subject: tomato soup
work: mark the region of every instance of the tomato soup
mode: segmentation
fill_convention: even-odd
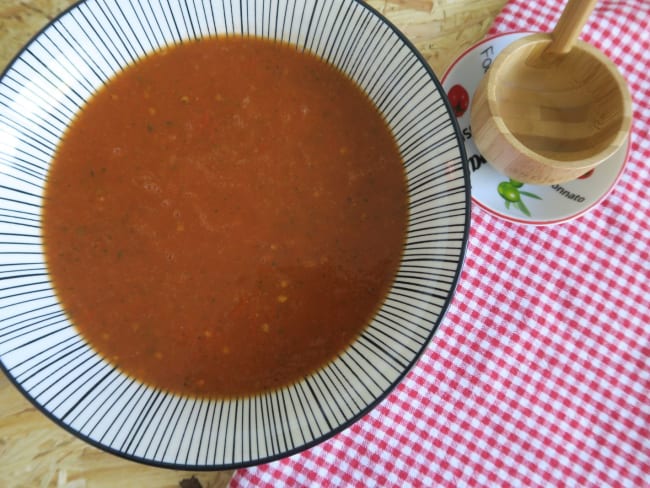
[[[407,222],[406,178],[398,149],[384,119],[361,89],[334,67],[291,46],[253,38],[216,38],[180,44],[150,55],[119,73],[95,94],[69,127],[56,153],[46,184],[43,219],[45,254],[55,290],[70,319],[95,350],[122,371],[154,387],[181,394],[223,397],[255,394],[295,382],[327,363],[348,346],[371,320],[389,290],[400,261]]]

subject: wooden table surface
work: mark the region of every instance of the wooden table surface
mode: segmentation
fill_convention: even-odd
[[[233,472],[194,473],[155,468],[124,460],[88,445],[57,426],[37,410],[18,392],[0,371],[0,487],[52,487],[65,488],[130,486],[139,487],[192,487],[214,488],[226,486]],[[448,65],[465,49],[481,38],[507,0],[369,0],[369,4],[387,16],[414,43],[430,64],[436,74],[440,77]],[[0,66],[4,67],[33,35],[60,12],[75,2],[71,0],[0,0]]]

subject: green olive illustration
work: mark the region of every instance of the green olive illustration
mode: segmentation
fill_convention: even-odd
[[[521,190],[524,184],[511,178],[507,181],[503,181],[498,184],[497,189],[498,194],[504,199],[506,209],[510,209],[511,205],[513,206],[529,217],[532,215],[530,211],[522,199],[522,195],[539,200],[543,199],[536,194]]]

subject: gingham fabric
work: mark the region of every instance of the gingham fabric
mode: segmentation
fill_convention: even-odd
[[[548,227],[525,226],[498,219],[474,206],[467,257],[454,300],[426,352],[404,381],[372,412],[341,434],[307,451],[281,461],[235,472],[232,487],[323,486],[401,487],[406,486],[486,486],[559,487],[650,486],[650,2],[646,0],[600,0],[581,37],[607,53],[627,79],[635,103],[630,158],[618,185],[600,205],[577,220]],[[490,33],[524,30],[549,31],[555,23],[565,2],[512,0],[495,21]]]

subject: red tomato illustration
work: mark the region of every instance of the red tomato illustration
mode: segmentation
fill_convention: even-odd
[[[447,95],[456,116],[461,117],[465,113],[469,106],[469,95],[466,89],[461,85],[457,84],[451,87]]]
[[[592,169],[588,171],[582,175],[577,178],[579,179],[586,179],[590,177],[593,173],[594,172],[594,168],[592,168]]]

